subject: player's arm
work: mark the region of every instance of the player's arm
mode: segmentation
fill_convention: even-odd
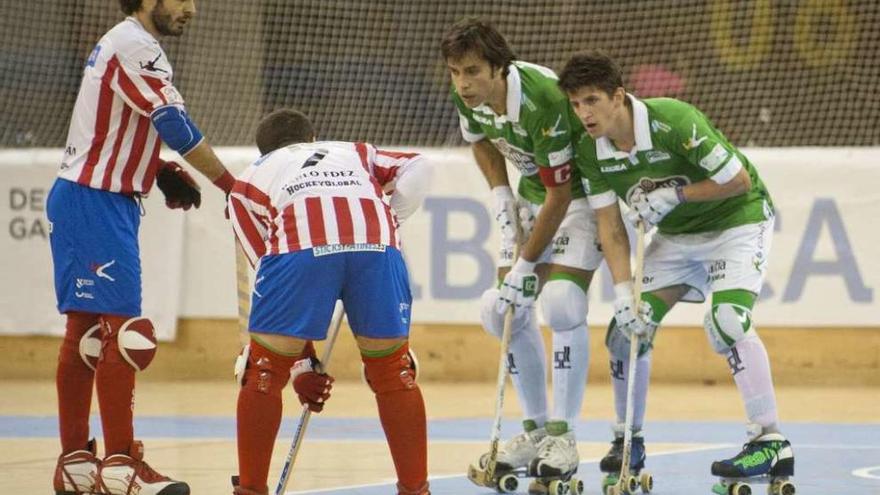
[[[567,179],[561,182],[549,184],[545,180],[546,194],[545,201],[538,214],[532,231],[526,243],[521,249],[520,257],[529,262],[536,262],[552,239],[565,216],[571,200],[570,164],[558,168]]]
[[[510,187],[505,158],[489,140],[484,139],[479,141],[472,143],[472,152],[479,168],[487,182],[490,188],[494,190],[498,187]]]
[[[722,183],[718,183],[712,178],[686,185],[681,188],[682,202],[703,202],[720,200],[736,196],[747,193],[751,188],[751,180],[747,171],[744,167],[740,167],[738,172],[733,177]]]
[[[381,150],[376,150],[373,154],[373,175],[382,187],[383,191],[390,196],[390,205],[394,210],[399,221],[403,221],[414,213],[421,204],[428,192],[433,174],[433,170],[429,162],[421,154]]]
[[[613,279],[614,285],[629,282],[632,278],[630,262],[630,243],[622,217],[618,202],[616,201],[606,206],[594,210],[596,216],[599,239],[603,255]]]
[[[268,235],[267,226],[270,220],[266,217],[268,210],[266,206],[269,197],[250,183],[240,180],[235,182],[228,199],[228,207],[234,232],[238,241],[241,245],[252,267],[255,267],[258,261],[266,252],[265,240]]]

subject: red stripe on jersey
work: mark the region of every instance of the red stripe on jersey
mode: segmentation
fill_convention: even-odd
[[[160,139],[158,135],[153,139],[153,148],[147,170],[143,180],[143,188],[144,192],[149,192],[152,187],[159,165],[159,156],[161,148]],[[148,129],[151,122],[147,119],[142,117],[140,121],[145,122]],[[134,169],[132,169],[132,174],[134,173]]]
[[[366,227],[367,239],[367,243],[376,244],[381,243],[381,234],[378,214],[376,210],[376,201],[366,198],[361,198],[359,199],[364,216]]]
[[[96,164],[97,164],[109,130],[109,124],[113,101],[113,92],[111,86],[111,81],[118,69],[119,64],[118,59],[114,56],[108,63],[105,71],[101,79],[101,85],[96,112],[95,127],[95,133],[91,143],[85,164],[78,179],[78,183],[88,186],[90,185]]]
[[[248,183],[240,180],[236,180],[231,191],[231,192],[240,194],[269,210],[270,214],[274,209],[271,204],[269,196],[260,190]]]
[[[117,135],[112,150],[111,154],[107,162],[105,169],[101,188],[104,190],[110,190],[113,172],[116,166],[116,163],[121,146],[131,115],[131,109],[127,106],[123,107],[119,128],[116,131]]]
[[[125,166],[121,188],[122,192],[132,192],[135,190],[133,180],[134,175],[142,158],[146,144],[148,131],[151,124],[148,118],[139,115],[138,121],[132,141],[128,159]],[[154,152],[158,152],[157,148]]]
[[[369,175],[370,171],[369,154],[366,144],[362,142],[357,142],[353,144],[361,160],[361,165]]]
[[[397,166],[389,167],[375,167],[374,174],[380,183],[384,185],[395,178],[400,165],[399,163]],[[419,155],[416,153],[411,153],[381,150],[377,150],[377,155],[390,157],[396,160],[410,159]]]
[[[321,201],[321,197],[309,197],[305,199],[306,209],[310,239],[310,244],[313,246],[326,245],[326,236]]]
[[[261,236],[258,230],[253,223],[250,215],[247,209],[238,198],[232,197],[230,202],[232,206],[234,216],[244,235],[247,242],[255,252],[258,258],[265,254],[265,245]]]
[[[332,198],[336,217],[340,244],[354,244],[354,239],[353,221],[347,198],[339,197]]]
[[[571,180],[572,171],[570,162],[556,167],[538,167],[541,182],[546,186],[558,186],[566,184]]]
[[[118,71],[118,75],[119,85],[126,97],[143,112],[148,115],[154,110],[153,104],[143,96],[134,83],[128,76],[124,69]]]
[[[394,222],[390,206],[383,203],[384,210],[386,218],[389,231],[389,244],[393,247],[397,247],[395,222]]]
[[[168,104],[167,99],[161,91],[161,90],[166,84],[162,79],[146,76],[140,76],[160,99],[164,105]]]
[[[293,203],[284,209],[282,216],[282,222],[287,239],[287,244],[290,251],[296,251],[301,249],[301,245],[297,229],[296,215]],[[279,251],[277,235],[273,240],[273,252],[278,253]]]

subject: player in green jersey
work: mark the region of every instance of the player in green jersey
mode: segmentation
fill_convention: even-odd
[[[776,401],[767,353],[752,323],[751,312],[762,285],[775,221],[771,199],[754,166],[700,111],[688,103],[668,98],[638,99],[625,92],[619,67],[601,51],[572,56],[561,74],[559,82],[586,132],[576,140],[576,162],[591,206],[595,209],[602,248],[616,285],[615,316],[610,325],[606,341],[610,350],[618,423],[624,420],[629,339],[634,333],[644,340],[637,367],[634,429],[641,430],[645,409],[652,339],[664,315],[679,301],[702,302],[711,296],[711,308],[706,314],[704,326],[713,350],[725,356],[745,405],[750,427],[750,440],[739,455],[712,464],[712,474],[725,478],[742,478],[765,475],[780,479],[792,475],[794,462],[790,443],[779,431]],[[629,242],[618,204],[619,197],[629,206],[627,220],[658,228],[645,254],[641,313],[632,299]],[[634,470],[644,463],[644,440],[637,431],[633,447]],[[606,472],[621,468],[612,451],[601,467]]]
[[[470,17],[451,26],[440,46],[452,80],[451,97],[458,111],[463,138],[471,144],[475,158],[495,197],[494,214],[502,233],[499,268],[500,287],[484,292],[481,320],[488,333],[501,337],[505,307],[513,303],[515,310],[509,357],[511,376],[524,410],[524,432],[503,445],[498,460],[501,469],[527,469],[534,477],[568,476],[577,467],[578,457],[573,426],[580,412],[587,374],[589,345],[586,322],[588,285],[601,259],[596,240],[595,219],[584,196],[578,175],[572,171],[571,110],[566,97],[558,88],[556,76],[550,69],[518,60],[502,35],[488,23]],[[548,416],[544,346],[532,305],[536,296],[530,286],[539,285],[542,311],[547,324],[553,329],[553,412]],[[505,158],[519,170],[518,197],[514,195],[509,183]],[[525,237],[517,260],[513,259],[518,217]]]

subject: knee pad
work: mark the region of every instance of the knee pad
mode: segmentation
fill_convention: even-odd
[[[541,292],[540,298],[542,311],[545,322],[554,331],[568,331],[586,323],[588,304],[585,292],[576,284],[570,280],[556,279],[546,283]]]
[[[105,339],[116,339],[117,349],[124,361],[137,371],[141,371],[147,368],[154,358],[157,348],[154,326],[149,319],[141,317],[135,317],[124,321],[117,329],[105,319],[103,324],[105,325]]]
[[[281,396],[281,392],[287,384],[290,378],[290,370],[299,357],[286,356],[275,353],[252,339],[242,353],[243,359],[243,366],[236,362],[236,367],[242,366],[240,382],[242,388],[246,388],[260,393]]]
[[[100,357],[102,348],[101,331],[101,324],[95,324],[84,333],[79,342],[79,354],[84,363],[92,370],[96,370],[97,364]]]
[[[746,307],[729,303],[714,304],[706,314],[704,320],[704,328],[715,353],[725,354],[738,342],[746,338],[752,326],[750,309]],[[753,332],[748,335],[753,335]]]
[[[414,352],[408,348],[410,344],[406,343],[388,356],[377,358],[362,356],[364,377],[366,382],[375,394],[414,389],[417,387],[416,381],[418,376],[418,362]]]
[[[495,309],[495,303],[499,294],[498,288],[492,288],[485,291],[481,297],[481,304],[480,317],[483,329],[489,334],[500,339],[503,333],[504,321],[505,315],[498,313]],[[516,312],[512,324],[511,334],[516,334],[519,330],[528,326],[529,318],[532,318],[533,306]]]
[[[616,325],[616,321],[613,317],[606,332],[605,343],[611,357],[618,360],[628,361],[630,352],[630,338]],[[649,332],[648,337],[642,339],[641,344],[638,350],[638,357],[642,357],[651,350],[653,339],[656,334],[656,325]]]

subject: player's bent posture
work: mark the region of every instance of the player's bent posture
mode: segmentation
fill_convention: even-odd
[[[794,460],[789,441],[779,432],[776,401],[767,352],[754,327],[751,312],[762,285],[773,232],[774,214],[770,195],[749,160],[727,140],[698,109],[682,101],[666,98],[638,99],[625,92],[619,67],[606,55],[596,51],[571,57],[558,81],[587,132],[576,142],[576,163],[583,176],[586,193],[596,213],[602,249],[616,285],[615,315],[607,334],[618,424],[624,423],[629,339],[635,333],[644,340],[637,364],[632,467],[637,471],[644,465],[644,440],[641,434],[650,369],[652,341],[658,324],[676,302],[701,302],[711,296],[711,307],[705,316],[704,325],[712,349],[725,356],[745,406],[750,426],[750,440],[738,455],[712,464],[712,474],[725,477],[745,477],[765,474],[787,476],[793,473]],[[630,270],[629,243],[618,204],[619,197],[629,205],[628,220],[659,228],[645,254],[642,304],[643,314],[635,314]],[[618,426],[613,449],[601,464],[602,471],[619,471],[623,428]]]
[[[417,364],[408,343],[412,298],[405,264],[400,249],[398,223],[415,212],[427,191],[431,171],[420,155],[379,150],[367,143],[314,142],[315,134],[308,117],[294,110],[279,110],[265,117],[257,129],[257,143],[262,157],[239,175],[229,199],[235,233],[257,271],[249,327],[251,338],[241,382],[237,413],[240,480],[235,495],[268,494],[267,479],[272,450],[282,415],[282,391],[291,379],[299,400],[313,411],[320,413],[329,394],[333,378],[315,371],[317,361],[311,341],[325,339],[336,301],[341,299],[361,352],[366,380],[373,391],[398,478],[399,495],[428,495],[426,419],[423,400],[417,381]]]
[[[487,290],[483,296],[482,323],[488,333],[501,337],[504,309],[514,303],[515,311],[509,355],[510,373],[524,411],[524,432],[504,444],[497,458],[500,469],[528,468],[533,476],[560,476],[572,473],[579,463],[573,427],[580,411],[588,370],[587,288],[601,259],[596,243],[595,222],[576,173],[572,170],[571,111],[565,96],[557,86],[556,75],[548,68],[517,60],[505,39],[491,24],[469,17],[452,26],[440,44],[452,81],[451,96],[459,113],[462,136],[471,144],[475,158],[495,197],[494,213],[501,231],[499,266],[500,287]],[[533,306],[539,280],[542,285],[540,296],[545,321],[553,331],[553,412],[548,416],[544,347]],[[521,173],[516,197],[509,186],[505,158],[513,163]],[[524,235],[518,260],[512,257],[520,228]]]
[[[188,485],[160,475],[144,462],[142,443],[133,439],[133,409],[135,373],[149,366],[156,349],[152,322],[141,315],[141,267],[139,257],[138,234],[141,212],[138,199],[149,192],[155,181],[171,208],[199,207],[201,199],[198,187],[186,171],[176,163],[159,160],[160,140],[181,154],[191,164],[227,193],[234,182],[186,112],[183,100],[172,83],[172,68],[157,39],[161,35],[178,36],[196,12],[193,0],[120,0],[121,9],[130,16],[105,33],[89,56],[71,120],[63,163],[47,200],[58,310],[66,315],[66,332],[60,352],[56,377],[62,450],[53,482],[57,494],[189,494]],[[93,385],[97,390],[107,457],[98,461],[95,443],[89,440],[89,416]]]

